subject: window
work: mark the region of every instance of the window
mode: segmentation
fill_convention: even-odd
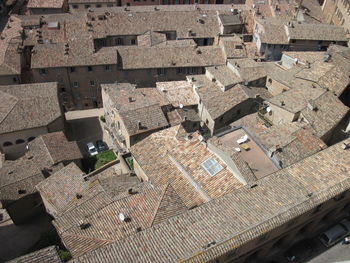
[[[164,68],[160,68],[158,69],[157,70],[157,75],[165,75],[166,74],[166,70]]]
[[[110,72],[111,70],[111,69],[110,65],[105,65],[105,71]]]
[[[136,45],[136,39],[131,39],[131,45]]]
[[[72,5],[73,9],[78,9],[78,5]]]
[[[40,69],[39,71],[41,75],[46,75],[48,73],[47,69]]]
[[[179,75],[183,75],[183,68],[177,68],[176,70],[176,74]]]
[[[92,72],[93,70],[92,66],[88,66],[87,69],[88,72]]]
[[[70,67],[70,73],[71,73],[75,72],[75,68],[74,67]]]
[[[91,8],[90,7],[90,5],[85,5],[85,9]]]
[[[95,86],[95,81],[94,80],[90,80],[90,86]]]
[[[29,142],[34,140],[36,138],[34,137],[29,137],[27,141]]]
[[[75,88],[79,87],[79,83],[78,82],[74,82],[73,85]]]
[[[313,212],[313,214],[314,214],[320,211],[322,207],[322,204],[321,204],[317,206]]]
[[[101,8],[102,7],[101,4],[96,4],[96,8]]]
[[[292,38],[291,42],[294,43],[297,41],[293,39]]]
[[[107,4],[107,7],[113,7],[113,4]]]
[[[65,92],[67,90],[65,88],[61,88],[61,92]]]
[[[11,142],[7,141],[3,143],[4,148],[5,147],[11,146],[14,144]]]
[[[345,196],[345,193],[341,193],[343,194],[340,194],[336,196],[334,198],[333,197],[334,201],[338,201],[342,200]]]
[[[26,142],[22,139],[17,139],[15,143],[17,144],[21,144]]]
[[[123,39],[121,38],[117,38],[116,41],[116,45],[123,45]]]
[[[17,82],[17,78],[14,77],[13,80],[14,84],[15,83]]]
[[[200,165],[206,170],[206,171],[209,175],[214,176],[222,170],[223,168],[216,160],[211,157],[209,158]]]

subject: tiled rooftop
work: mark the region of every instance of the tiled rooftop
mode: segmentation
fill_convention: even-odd
[[[65,1],[66,0],[29,0],[27,6],[29,8],[62,8]]]
[[[8,263],[34,263],[38,262],[43,263],[61,263],[63,262],[60,257],[58,253],[58,248],[55,246],[51,246],[44,248],[31,253],[25,255],[14,259],[7,262]]]
[[[206,108],[213,119],[215,119],[219,117],[235,106],[245,101],[250,99],[255,98],[255,95],[262,95],[262,97],[269,96],[268,92],[264,88],[254,87],[247,87],[240,84],[236,85],[232,88],[225,91],[222,91],[216,84],[209,80],[206,76],[202,75],[195,75],[190,78],[191,81],[195,86],[199,96],[203,104]]]
[[[130,136],[140,133],[165,127],[168,123],[161,108],[161,106],[168,104],[155,88],[137,88],[129,84],[104,84],[103,88],[109,95],[114,104],[115,107],[122,119]]]
[[[198,133],[194,133],[186,139],[177,137],[180,126],[175,126],[168,129],[160,131],[151,135],[144,140],[131,147],[131,151],[135,159],[151,182],[156,185],[162,185],[170,183],[179,196],[188,207],[198,205],[221,196],[242,187],[242,184],[228,168],[226,164],[218,157],[214,153],[210,152],[200,140]],[[217,175],[211,176],[202,168],[201,164],[210,157],[217,161],[223,168]],[[147,153],[152,152],[152,154]]]
[[[85,182],[83,176],[85,175],[73,162],[58,171],[37,185],[36,187],[40,194],[46,201],[50,203],[50,207],[54,209],[49,211],[55,216],[65,210],[66,210],[68,204],[72,202],[73,199],[77,198],[78,194],[85,189],[87,183]]]
[[[0,86],[0,94],[1,92],[0,100],[3,108],[0,115],[0,133],[5,133],[46,126],[61,117],[61,111],[58,99],[57,91],[57,83],[37,83],[35,84],[26,84],[18,85]]]
[[[170,81],[168,82],[157,82],[156,85],[157,89],[161,95],[162,94],[174,107],[179,107],[180,104],[184,105],[182,106],[187,106],[194,105],[198,104],[197,98],[195,96],[192,85],[191,85],[186,81]]]
[[[286,167],[303,159],[327,147],[317,136],[313,134],[314,131],[305,123],[294,122],[281,124],[270,127],[266,126],[266,122],[260,117],[258,113],[254,113],[246,116],[231,124],[232,127],[242,127],[252,136],[254,140],[257,140],[267,153],[273,153],[272,156],[276,163],[282,167]]]
[[[309,101],[314,100],[321,96],[326,90],[316,87],[311,87],[307,88],[301,87],[296,87],[289,90],[267,100],[267,101],[290,112],[295,113],[300,111],[308,106]]]
[[[309,40],[330,41],[347,41],[347,40],[344,28],[340,26],[331,25],[327,24],[301,24],[292,22],[292,27],[286,26],[285,27],[286,32],[289,38],[289,39],[304,40]]]
[[[197,47],[193,45],[185,46],[173,46],[165,45],[167,46],[145,47],[122,47],[118,49],[118,53],[122,59],[122,69],[160,68],[193,67],[203,67],[213,65],[221,65],[225,63],[221,48],[211,46]],[[179,40],[180,43],[183,40]],[[169,41],[170,44],[173,41]]]
[[[310,102],[312,108],[308,107],[304,108],[301,112],[302,116],[311,126],[314,130],[317,136],[321,138],[328,133],[348,114],[349,108],[342,103],[337,97],[330,92],[326,92],[319,97],[314,100]]]
[[[77,220],[67,228],[63,229],[59,229],[60,235],[67,247],[74,256],[79,256],[85,253],[112,242],[135,234],[138,232],[160,223],[169,218],[180,214],[186,211],[187,209],[172,187],[168,185],[159,188],[147,187],[139,191],[105,205],[91,214],[86,214],[82,221],[91,225],[85,229],[81,229]],[[120,217],[121,212],[125,216],[126,220],[122,221]],[[94,202],[93,199],[89,202]]]
[[[305,159],[300,162],[261,179],[253,189],[247,186],[201,206],[144,231],[133,236],[113,243],[103,248],[90,252],[72,262],[100,262],[101,257],[106,262],[124,261],[147,262],[207,261],[213,260],[217,257],[226,253],[280,226],[294,218],[314,208],[321,203],[334,197],[350,188],[349,165],[350,151],[343,149],[339,143]],[[216,244],[206,249],[204,245],[215,240]],[[144,249],[132,249],[136,247],[141,247]],[[348,138],[345,143],[350,143]],[[219,229],[216,224],[220,224]]]
[[[18,46],[19,48],[20,42],[21,20],[15,16],[11,16],[8,21],[0,35],[0,75],[17,75],[21,74],[21,70],[20,55],[17,51]]]
[[[26,157],[32,156],[33,160],[37,163],[44,167],[49,167],[60,162],[68,161],[72,161],[82,159],[83,157],[77,143],[74,141],[68,141],[63,132],[56,132],[52,133],[48,133],[40,136],[35,139],[28,144],[30,151],[26,153]]]

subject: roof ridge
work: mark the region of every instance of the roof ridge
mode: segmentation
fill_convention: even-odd
[[[161,204],[164,198],[165,194],[167,190],[170,185],[170,183],[167,183],[165,186],[165,187],[161,195],[158,203],[155,209],[154,214],[152,217],[151,221],[150,222],[149,227],[152,227],[159,210]]]

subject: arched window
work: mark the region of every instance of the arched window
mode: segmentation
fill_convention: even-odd
[[[30,137],[26,140],[29,142],[34,140],[36,138],[34,137]]]
[[[17,139],[16,142],[16,144],[21,144],[26,142],[22,139]]]
[[[11,146],[14,144],[11,142],[7,141],[3,143],[4,148],[5,147]]]

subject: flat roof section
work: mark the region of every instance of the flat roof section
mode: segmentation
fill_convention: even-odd
[[[276,165],[266,154],[263,150],[247,132],[242,128],[235,130],[226,134],[219,136],[219,140],[223,143],[222,144],[233,149],[237,148],[241,149],[239,153],[242,159],[248,164],[255,176],[259,179],[280,169]],[[245,136],[247,136],[247,141],[241,144],[236,141]]]

